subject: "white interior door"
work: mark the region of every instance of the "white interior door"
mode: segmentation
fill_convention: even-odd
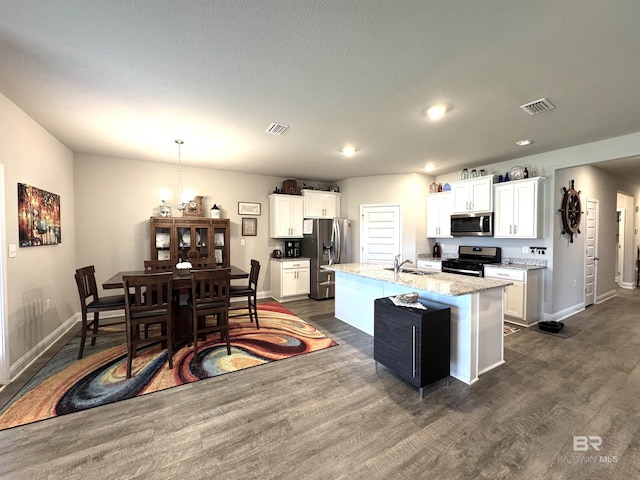
[[[618,216],[617,247],[615,278],[618,286],[622,287],[624,282],[624,270],[625,242],[626,220],[626,209],[622,209],[617,211]]]
[[[394,256],[401,253],[401,209],[399,204],[388,204],[386,205],[361,205],[360,209],[361,225],[360,245],[361,247],[361,262],[366,263],[393,264]]]
[[[586,229],[585,233],[586,237],[585,244],[586,251],[585,260],[585,307],[594,304],[597,297],[597,254],[598,256],[597,233],[598,200],[588,198],[586,201]]]
[[[6,223],[6,215],[4,197],[5,199],[5,180],[4,165],[0,163],[0,262],[0,384],[8,384],[10,380],[10,363],[8,348],[8,330],[7,323],[8,319],[7,312],[7,299],[6,286],[7,272]]]

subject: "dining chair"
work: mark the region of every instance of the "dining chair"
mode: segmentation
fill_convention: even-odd
[[[230,286],[230,298],[247,297],[247,303],[249,314],[251,323],[255,317],[256,328],[260,329],[258,318],[256,303],[258,278],[260,270],[260,262],[252,258],[251,263],[251,268],[247,285],[234,285]],[[237,310],[245,307],[230,307],[230,310]]]
[[[216,268],[216,264],[215,261],[213,261],[205,259],[190,259],[189,262],[191,263],[192,267],[193,270],[208,269],[212,269]]]
[[[231,355],[228,318],[229,302],[230,268],[217,268],[219,269],[197,270],[192,271],[191,282],[191,290],[187,303],[192,313],[192,324],[194,356],[197,357],[197,346],[199,336],[204,335],[205,339],[208,333],[220,332],[222,341],[226,340],[227,353]],[[215,317],[215,323],[207,323],[207,318]]]
[[[123,288],[131,294],[125,297],[125,310],[127,345],[127,365],[126,378],[131,378],[132,368],[132,360],[137,354],[139,347],[159,342],[166,346],[168,357],[169,368],[173,369],[173,310],[172,271],[163,273],[150,273],[139,275],[128,275],[123,277]],[[139,336],[140,326],[145,326],[145,338]],[[157,325],[161,328],[151,329],[147,327]]]
[[[125,294],[99,297],[95,276],[95,267],[91,265],[76,270],[75,277],[76,282],[80,299],[82,319],[80,348],[79,348],[78,359],[82,359],[87,336],[91,336],[91,346],[95,346],[97,336],[105,334],[115,334],[122,335],[122,332],[118,332],[100,331],[100,321],[99,316],[101,312],[121,310],[125,310]],[[109,322],[109,326],[114,325],[123,324],[126,322],[121,321],[117,322]],[[93,319],[90,323],[88,319],[89,314],[93,314]]]
[[[174,266],[171,262],[164,261],[144,260],[144,268],[145,272],[165,272],[173,270]]]

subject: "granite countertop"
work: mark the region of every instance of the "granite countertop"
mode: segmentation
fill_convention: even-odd
[[[512,285],[511,281],[462,275],[449,273],[439,272],[433,270],[404,267],[402,271],[397,274],[381,265],[375,264],[352,263],[350,264],[340,264],[322,267],[323,269],[355,275],[370,279],[406,286],[413,289],[435,293],[447,296],[461,296],[485,290]],[[424,275],[416,275],[410,271],[424,272]]]
[[[310,260],[310,258],[308,257],[287,257],[277,258],[271,257],[270,260],[279,262],[292,261],[301,261]]]
[[[487,264],[485,266],[497,267],[501,268],[519,270],[526,270],[526,271],[546,268],[546,265],[536,264],[515,263],[507,262],[501,262],[503,263]]]

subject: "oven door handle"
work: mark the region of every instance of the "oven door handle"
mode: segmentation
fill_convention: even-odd
[[[461,269],[448,269],[445,267],[443,267],[442,271],[446,273],[466,273],[478,276],[482,276],[480,271]]]

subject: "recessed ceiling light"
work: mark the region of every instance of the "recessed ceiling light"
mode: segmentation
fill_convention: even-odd
[[[433,163],[429,163],[425,165],[424,170],[427,172],[432,172],[436,167]]]
[[[346,146],[340,149],[341,154],[342,153],[346,156],[348,157],[353,156],[358,149],[356,147],[352,146]]]
[[[443,104],[437,104],[427,109],[427,115],[432,121],[439,120],[447,113],[448,109],[447,105]]]
[[[519,146],[526,146],[531,144],[532,142],[532,140],[528,139],[523,139],[518,141],[515,143]]]

